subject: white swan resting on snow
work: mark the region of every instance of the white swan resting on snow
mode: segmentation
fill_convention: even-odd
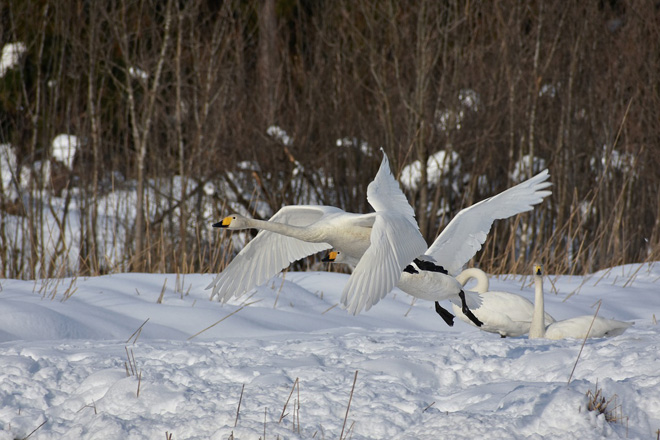
[[[453,315],[441,307],[437,301],[449,299],[454,300],[463,294],[462,285],[454,278],[482,246],[495,220],[507,218],[532,209],[552,192],[547,189],[552,184],[546,180],[550,177],[547,169],[537,175],[497,195],[484,200],[460,211],[444,229],[425,253],[408,266],[402,275],[397,286],[405,292],[418,298],[436,302],[436,310],[449,325],[453,325]],[[356,290],[344,293],[341,300],[353,313],[357,313],[374,305],[383,297]],[[355,264],[358,260],[361,265],[364,261],[344,253],[343,249],[335,247],[336,254],[328,254],[327,260]],[[467,305],[470,309],[479,305],[478,298],[467,296]],[[462,306],[464,313],[467,307]]]
[[[589,338],[596,338],[616,336],[621,334],[634,323],[596,317],[589,315],[585,315],[555,322],[547,326],[543,322],[542,317],[544,313],[544,301],[542,271],[542,265],[535,265],[534,270],[535,294],[535,307],[529,334],[529,339],[540,338],[554,339],[575,338],[584,339],[588,335]]]
[[[496,333],[503,337],[514,337],[523,335],[529,332],[534,310],[534,304],[522,296],[512,293],[500,291],[489,291],[489,282],[487,274],[479,268],[468,268],[455,277],[464,287],[470,279],[477,279],[477,285],[469,289],[481,295],[481,304],[478,308],[470,309],[473,313],[483,324],[479,329],[487,332]],[[472,321],[462,313],[461,308],[452,303],[453,311],[457,317],[469,324],[474,325]],[[556,320],[545,312],[545,322],[547,326]]]
[[[312,254],[335,247],[357,260],[363,257],[343,289],[344,297],[354,297],[364,294],[370,297],[383,297],[395,286],[404,268],[426,250],[427,246],[414,217],[414,211],[391,173],[387,157],[384,153],[380,168],[367,190],[367,200],[376,212],[367,214],[348,213],[336,207],[317,205],[284,206],[267,221],[246,218],[238,215],[229,216],[212,226],[231,230],[262,229],[255,238],[249,242],[207,288],[212,288],[211,300],[216,296],[224,303],[233,296],[237,297],[262,284],[293,262]]]

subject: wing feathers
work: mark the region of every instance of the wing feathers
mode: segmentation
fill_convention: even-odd
[[[371,243],[364,255],[360,260],[344,288],[342,295],[342,302],[351,313],[356,314],[363,310],[367,310],[383,298],[396,286],[403,270],[412,260],[423,253],[426,248],[426,243],[417,228],[412,226],[406,219],[396,214],[389,213],[385,215],[377,215],[370,237]]]
[[[211,299],[217,296],[220,301],[225,302],[233,296],[240,296],[276,275],[294,261],[315,253],[330,249],[330,245],[326,243],[310,243],[268,231],[260,231],[254,239],[247,244],[222,272],[218,274],[214,280],[207,288],[213,288]]]
[[[550,177],[547,169],[535,176],[499,194],[484,200],[460,211],[445,228],[425,254],[432,256],[436,262],[444,267],[453,275],[458,274],[462,268],[481,248],[494,221],[498,219],[504,219],[520,213],[532,210],[534,206],[540,202],[552,192],[544,189],[550,187],[552,183],[545,181]]]

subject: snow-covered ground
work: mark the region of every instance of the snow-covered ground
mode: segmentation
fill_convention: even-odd
[[[297,272],[279,276],[257,290],[253,296],[222,305],[208,300],[210,275],[117,274],[100,277],[30,281],[0,280],[0,440],[24,438],[36,429],[29,439],[161,439],[169,432],[173,439],[239,439],[329,438],[378,439],[499,438],[655,438],[660,425],[660,332],[654,318],[660,311],[660,263],[613,268],[587,277],[546,277],[546,310],[558,319],[595,312],[594,303],[602,299],[599,316],[636,322],[625,334],[614,338],[587,340],[569,386],[568,381],[582,345],[582,340],[529,340],[525,337],[501,339],[460,322],[450,329],[434,312],[432,303],[419,301],[411,307],[411,298],[397,290],[366,313],[353,317],[336,305],[348,275],[325,272]],[[491,290],[506,290],[532,298],[531,277],[511,276],[491,279]],[[601,391],[619,422],[609,424],[604,416],[587,410],[587,394]]]

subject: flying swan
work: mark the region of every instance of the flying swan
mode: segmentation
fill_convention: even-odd
[[[634,323],[607,319],[590,315],[585,315],[555,322],[547,326],[543,323],[542,318],[544,311],[544,301],[542,271],[542,265],[535,265],[534,270],[535,294],[535,299],[534,312],[529,333],[529,339],[540,338],[554,339],[577,338],[583,339],[586,337],[593,338],[610,337],[620,335]]]
[[[421,299],[435,301],[436,310],[449,326],[453,325],[453,315],[439,305],[439,301],[449,299],[455,302],[457,297],[466,296],[460,309],[468,316],[472,315],[469,309],[479,306],[479,295],[465,295],[461,285],[455,277],[463,267],[481,248],[495,220],[507,218],[532,209],[552,192],[544,189],[550,186],[548,169],[535,176],[499,194],[484,200],[460,211],[424,253],[405,268],[397,285],[404,292]],[[341,302],[353,313],[357,313],[374,305],[383,297],[354,289],[349,291],[344,291]],[[328,254],[326,260],[351,264],[366,262],[358,257],[343,254],[343,250],[335,246],[337,254]],[[379,263],[369,260],[370,268],[374,267]],[[476,317],[471,320],[478,325],[480,321]]]
[[[473,314],[483,323],[479,330],[498,334],[502,337],[514,337],[523,335],[529,332],[535,305],[527,299],[517,294],[501,291],[489,291],[489,282],[487,274],[479,268],[468,268],[455,277],[464,287],[470,279],[476,279],[477,284],[469,290],[481,294],[481,305],[477,308],[472,309]],[[474,325],[472,321],[462,313],[461,308],[452,303],[453,311],[457,317],[469,324]],[[544,313],[546,326],[552,323],[556,320],[547,313]]]
[[[398,282],[397,287],[406,293],[414,297],[435,302],[435,310],[449,326],[453,326],[453,315],[439,305],[439,301],[446,300],[451,300],[467,319],[472,319],[475,326],[481,326],[482,322],[473,315],[470,309],[478,307],[481,301],[479,295],[473,292],[465,292],[454,278],[442,272],[433,262],[418,258],[404,269]],[[334,249],[326,254],[322,261],[334,263],[341,263],[353,266],[359,263],[356,259],[350,257],[338,250]],[[361,306],[368,310],[373,305],[365,302],[364,304],[356,303],[349,304],[349,310],[359,310],[353,313],[358,313]],[[360,295],[357,300],[363,300],[368,298],[364,295]],[[425,270],[418,269],[421,265]]]
[[[267,221],[247,218],[235,214],[227,217],[212,226],[231,230],[258,229],[262,230],[252,239],[206,289],[212,288],[211,300],[217,296],[223,303],[233,296],[238,297],[276,275],[292,262],[312,254],[332,248],[340,249],[357,261],[362,257],[343,290],[343,297],[355,297],[362,294],[376,298],[384,297],[396,285],[401,273],[411,261],[426,250],[427,244],[420,232],[414,216],[414,211],[391,173],[388,159],[383,150],[383,160],[374,179],[367,188],[367,200],[376,212],[367,214],[348,213],[336,207],[319,205],[296,205],[283,207]]]

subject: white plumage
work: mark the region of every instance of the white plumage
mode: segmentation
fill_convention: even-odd
[[[448,299],[457,302],[463,290],[461,284],[454,278],[462,268],[481,248],[494,221],[512,216],[530,210],[552,192],[547,189],[552,184],[546,180],[550,177],[547,169],[537,175],[495,196],[491,197],[462,210],[456,215],[419,260],[410,266],[415,273],[403,272],[397,286],[405,292],[418,298],[437,302]],[[379,301],[382,297],[369,297],[367,293],[357,290],[352,290],[342,298],[342,302],[355,314],[364,309],[368,309]],[[361,265],[364,260],[348,255],[339,247],[335,247],[338,252],[338,262],[354,264],[359,260]],[[478,295],[467,294],[466,299],[468,308],[476,307],[480,304]],[[435,262],[431,265],[425,264],[423,260]],[[369,267],[373,268],[376,262],[370,262]],[[446,273],[434,271],[443,269]],[[434,270],[428,270],[432,266]]]
[[[534,205],[541,203],[545,197],[550,195],[551,191],[545,189],[553,185],[547,181],[550,172],[546,169],[531,178],[496,195],[486,199],[460,211],[443,230],[425,254],[433,257],[436,263],[444,267],[450,274],[455,276],[459,274],[464,266],[481,248],[495,220],[507,218],[533,209]]]
[[[455,277],[464,287],[470,279],[477,279],[477,285],[469,289],[480,294],[482,304],[477,308],[472,309],[473,314],[483,323],[479,330],[498,334],[502,337],[514,337],[523,335],[529,332],[535,305],[526,298],[513,293],[489,290],[489,282],[487,274],[478,268],[468,268]],[[452,308],[457,317],[469,324],[474,325],[472,321],[462,313],[461,308],[452,303]],[[556,320],[545,312],[546,326]]]
[[[541,265],[536,265],[534,269],[535,293],[535,304],[534,314],[529,334],[529,339],[540,338],[554,339],[577,338],[583,339],[586,337],[593,338],[610,337],[620,335],[629,327],[634,323],[625,322],[588,315],[579,316],[574,318],[558,321],[546,326],[540,318],[544,313],[544,304],[542,270]]]
[[[374,298],[382,298],[395,286],[403,269],[427,247],[414,218],[414,212],[391,173],[387,156],[384,155],[379,171],[367,188],[367,199],[376,212],[367,214],[348,213],[338,208],[329,206],[289,206],[281,208],[268,222],[235,215],[229,216],[213,226],[236,230],[255,228],[261,230],[214,280],[207,288],[213,288],[211,298],[217,296],[223,302],[234,296],[239,296],[268,280],[294,261],[315,253],[335,247],[357,260],[364,256],[349,279],[343,291],[344,297],[360,297],[355,292]]]

